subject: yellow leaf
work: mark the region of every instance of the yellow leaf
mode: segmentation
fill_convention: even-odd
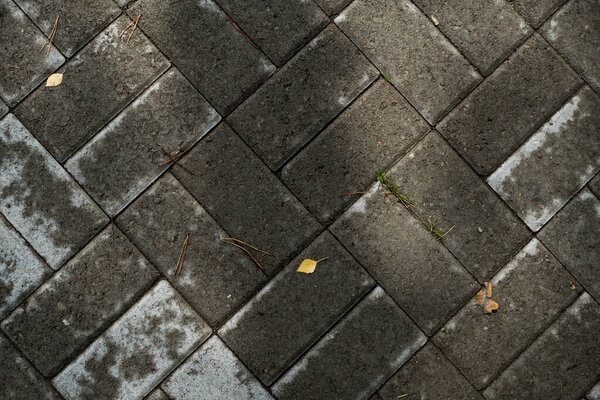
[[[316,267],[319,262],[328,258],[330,257],[326,257],[316,261],[311,259],[306,259],[302,262],[296,272],[300,272],[304,273],[309,274],[314,272]]]
[[[494,311],[498,310],[499,306],[498,305],[494,300],[488,298],[485,300],[484,309],[487,314],[488,312],[488,314],[493,312]]]
[[[46,83],[46,86],[51,87],[57,86],[61,84],[62,82],[63,77],[63,73],[56,73],[49,76]]]
[[[485,296],[486,290],[487,289],[483,288],[475,295],[475,304],[479,304],[483,303]]]

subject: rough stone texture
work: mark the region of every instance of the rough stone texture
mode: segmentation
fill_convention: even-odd
[[[268,59],[258,50],[254,49],[234,27],[228,19],[226,14],[211,0],[189,1],[181,1],[174,4],[165,1],[157,2],[153,0],[138,0],[129,8],[128,13],[133,18],[141,13],[140,26],[144,31],[172,60],[220,113],[226,114],[257,88],[275,69]]]
[[[480,75],[456,49],[409,0],[355,0],[334,21],[379,68],[382,72],[430,123],[434,124],[456,104],[471,89],[481,80]]]
[[[270,276],[277,272],[280,266],[288,261],[298,249],[305,247],[319,233],[321,228],[314,218],[307,215],[307,211],[298,201],[237,136],[227,125],[221,124],[184,157],[180,163],[196,175],[192,175],[180,169],[174,169],[173,174],[210,214],[230,235],[271,253],[274,257],[259,257],[265,260],[264,267]]]
[[[99,334],[148,288],[158,274],[138,250],[115,228],[106,228],[103,232],[46,282],[21,306],[14,311],[2,324],[2,328],[39,370],[46,376],[54,375],[95,337]]]
[[[0,117],[4,116],[9,110],[7,106],[3,103],[0,100]]]
[[[567,0],[510,0],[514,7],[536,28],[557,9],[560,5]]]
[[[368,86],[377,77],[377,71],[372,65],[334,25],[330,25],[246,101],[232,113],[228,120],[238,133],[272,170],[276,170],[316,134]]]
[[[329,222],[347,206],[356,200],[357,196],[343,194],[364,191],[375,179],[374,171],[387,169],[395,159],[414,144],[430,128],[427,124],[402,96],[386,80],[380,79],[352,104],[313,141],[283,168],[281,176],[284,183],[290,188],[318,219],[325,223]]]
[[[507,202],[533,231],[537,231],[582,187],[600,170],[600,98],[589,87],[585,87],[558,111],[487,179],[488,184]]]
[[[351,0],[313,0],[329,15],[336,13],[342,10]]]
[[[336,326],[324,337],[271,388],[279,400],[294,399],[363,399],[368,397],[416,351],[425,343],[426,337],[385,293],[381,288],[377,287]]]
[[[600,199],[600,173],[596,175],[596,177],[591,180],[588,185],[591,191],[593,191]]]
[[[409,360],[378,392],[383,400],[395,400],[409,393],[408,400],[411,396],[416,399],[449,399],[472,400],[483,400],[483,398],[436,347],[429,343]]]
[[[479,285],[441,243],[433,238],[406,210],[403,206],[390,197],[385,199],[386,190],[378,183],[333,224],[331,230],[388,293],[419,325],[427,334],[432,334],[476,292]]]
[[[208,340],[165,381],[161,386],[170,397],[175,400],[223,400],[238,399],[273,400],[273,398],[239,360],[223,343],[216,335]]]
[[[102,207],[110,215],[117,214],[159,176],[169,166],[159,167],[163,162],[170,160],[164,152],[184,151],[198,141],[220,120],[220,116],[179,72],[173,68],[160,78],[100,132],[66,163],[65,167],[83,187]]]
[[[369,396],[369,400],[382,400],[380,396],[377,393],[373,394],[370,398]]]
[[[9,106],[13,106],[43,81],[51,73],[64,62],[64,57],[53,46],[48,55],[45,48],[43,53],[38,52],[45,40],[44,36],[18,7],[10,0],[0,0],[0,51],[2,58],[0,64],[0,96]],[[0,104],[0,117],[3,113],[4,106]]]
[[[76,399],[80,400],[125,398],[130,399],[140,399],[157,384],[177,365],[210,335],[211,330],[171,286],[165,281],[161,281],[96,340],[72,363],[53,379],[53,384],[67,400]]]
[[[492,297],[499,305],[499,311],[490,315],[485,313],[481,304],[475,304],[475,300],[471,301],[445,325],[443,330],[434,336],[434,342],[477,388],[481,389],[491,383],[498,373],[508,366],[512,359],[527,347],[535,338],[556,316],[563,308],[573,301],[581,289],[571,289],[573,282],[572,277],[537,239],[532,239],[491,281],[493,289]]]
[[[329,233],[325,232],[296,258],[220,329],[219,334],[232,349],[244,362],[265,384],[269,385],[313,343],[374,284],[372,279]],[[318,260],[325,257],[331,257],[319,263],[314,273],[306,274],[295,272],[302,261],[307,258]]]
[[[237,248],[222,242],[219,237],[229,237],[194,199],[170,174],[167,174],[139,198],[117,219],[117,223],[138,247],[186,299],[213,326],[221,322],[243,303],[266,279],[257,266],[237,253]],[[186,235],[190,235],[183,265],[179,274],[175,275],[175,268]]]
[[[157,388],[148,395],[145,399],[146,400],[170,400],[169,398],[161,389]]]
[[[53,268],[57,268],[98,232],[108,219],[89,197],[31,135],[13,114],[9,114],[0,121],[0,199],[0,211],[44,259]]]
[[[558,398],[568,400],[582,397],[587,389],[596,382],[600,373],[600,337],[597,333],[600,329],[600,306],[585,292],[544,333],[484,392],[486,398],[491,400],[510,399],[543,399]]]
[[[580,82],[579,78],[551,47],[536,33],[479,86],[436,127],[481,175],[487,175],[494,171],[535,129],[562,105],[573,92]]]
[[[600,382],[597,383],[587,394],[586,398],[589,400],[600,400]]]

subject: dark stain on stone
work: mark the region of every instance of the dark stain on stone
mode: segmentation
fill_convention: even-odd
[[[107,348],[103,356],[96,356],[86,361],[84,367],[85,371],[91,377],[81,374],[77,379],[77,384],[81,387],[80,400],[99,400],[104,399],[111,400],[117,398],[121,384],[120,379],[108,373],[109,368],[116,364],[116,355],[124,350],[110,340],[106,340],[105,344]]]

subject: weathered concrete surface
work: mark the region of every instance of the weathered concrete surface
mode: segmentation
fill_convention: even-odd
[[[562,4],[567,0],[511,0],[511,2],[516,9],[536,28],[558,8]]]
[[[315,0],[316,3],[329,15],[336,13],[342,10],[351,0]]]
[[[7,106],[2,102],[0,100],[0,117],[4,116],[9,110]]]
[[[591,191],[595,193],[599,198],[600,196],[600,173],[596,175],[596,177],[591,180],[588,185]]]

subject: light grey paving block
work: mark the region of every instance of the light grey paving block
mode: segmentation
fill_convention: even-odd
[[[220,336],[244,362],[265,384],[269,385],[313,343],[370,288],[375,284],[369,276],[352,257],[329,233],[325,232],[309,246],[272,280],[219,330]],[[300,273],[296,271],[303,260],[308,258],[318,260],[325,257],[330,257],[318,264],[314,273],[308,274]]]
[[[430,123],[434,124],[480,81],[481,77],[476,71],[449,41],[437,30],[431,21],[409,0],[355,0],[335,18],[335,22],[379,68],[382,72]]]
[[[159,166],[169,159],[165,152],[170,152],[174,156],[177,151],[184,151],[198,141],[219,122],[220,116],[184,77],[177,69],[173,68],[159,79],[94,137],[65,164],[66,168],[84,188],[101,206],[110,215],[116,215],[170,166]]]
[[[582,187],[600,170],[600,98],[588,87],[584,87],[559,110],[487,179],[488,184],[507,202],[533,231],[537,231]]]
[[[586,398],[589,400],[600,400],[600,382],[597,383],[587,394]]]
[[[342,10],[351,0],[313,0],[329,15],[336,13]]]
[[[600,337],[597,333],[600,329],[600,306],[585,292],[509,367],[502,374],[484,393],[485,397],[490,400],[512,399],[516,400],[557,398],[563,400],[578,399],[585,394],[585,390],[596,382],[600,373]]]
[[[168,396],[159,388],[158,388],[154,390],[144,399],[147,400],[170,400]]]
[[[351,253],[368,269],[377,281],[415,321],[427,334],[432,334],[466,302],[478,289],[479,285],[442,244],[436,240],[399,204],[391,197],[385,197],[386,191],[379,183],[351,207],[332,225],[331,230]]]
[[[206,321],[213,326],[220,323],[238,308],[265,280],[264,274],[249,260],[237,253],[237,248],[222,242],[219,238],[228,236],[184,188],[169,173],[161,179],[139,198],[117,219],[117,223],[138,247],[195,309],[199,311]],[[175,275],[175,269],[186,235],[190,235],[183,265],[179,274]]]
[[[33,134],[60,162],[64,161],[93,135],[168,67],[169,63],[143,34],[138,29],[128,42],[126,33],[119,39],[119,35],[131,21],[123,15],[106,28],[60,70],[64,75],[61,85],[54,87],[41,86],[16,108],[14,112]]]
[[[358,198],[354,195],[343,194],[364,191],[375,179],[374,171],[387,168],[401,154],[413,145],[430,128],[427,124],[394,87],[381,78],[345,110],[323,132],[284,167],[281,176],[283,181],[299,198],[317,218],[326,223],[330,221],[348,205]]]
[[[165,381],[161,386],[173,400],[221,400],[238,399],[273,400],[273,398],[259,382],[217,336],[212,336]]]
[[[600,173],[598,173],[595,178],[592,179],[589,183],[589,187],[592,192],[594,192],[600,199]]]
[[[108,219],[89,197],[34,138],[14,115],[10,114],[0,121],[0,190],[0,211],[44,259],[55,270],[72,255],[107,223]]]
[[[482,304],[475,304],[475,300],[471,301],[456,314],[433,339],[435,343],[454,364],[473,384],[477,389],[482,389],[491,383],[497,375],[505,369],[514,357],[526,348],[557,315],[565,307],[576,298],[581,289],[577,287],[572,290],[573,278],[537,239],[532,239],[491,281],[493,290],[492,297],[499,305],[498,311],[490,315],[485,313]]]
[[[514,7],[536,28],[557,9],[560,5],[567,0],[510,0]]]
[[[378,287],[356,307],[335,327],[325,336],[272,387],[273,392],[279,400],[296,399],[342,399],[365,399],[372,393],[426,342],[426,337],[385,293]]]
[[[164,279],[154,287],[82,353],[78,358],[53,379],[53,384],[67,400],[76,399],[86,400],[97,399],[140,399],[157,384],[204,340],[210,335],[211,330],[171,286]]]
[[[139,25],[161,50],[170,57],[177,66],[181,70],[220,113],[227,114],[246,97],[251,93],[275,70],[275,66],[258,50],[254,49],[250,43],[238,32],[213,0],[183,1],[171,4],[163,1],[159,2],[152,0],[138,0],[127,11],[132,18],[142,14]]]
[[[2,60],[0,64],[0,97],[10,106],[14,106],[45,79],[51,73],[63,63],[65,59],[53,46],[48,55],[45,49],[43,53],[38,52],[45,42],[45,37],[12,0],[0,0],[0,37]],[[0,104],[0,116],[4,107]]]

